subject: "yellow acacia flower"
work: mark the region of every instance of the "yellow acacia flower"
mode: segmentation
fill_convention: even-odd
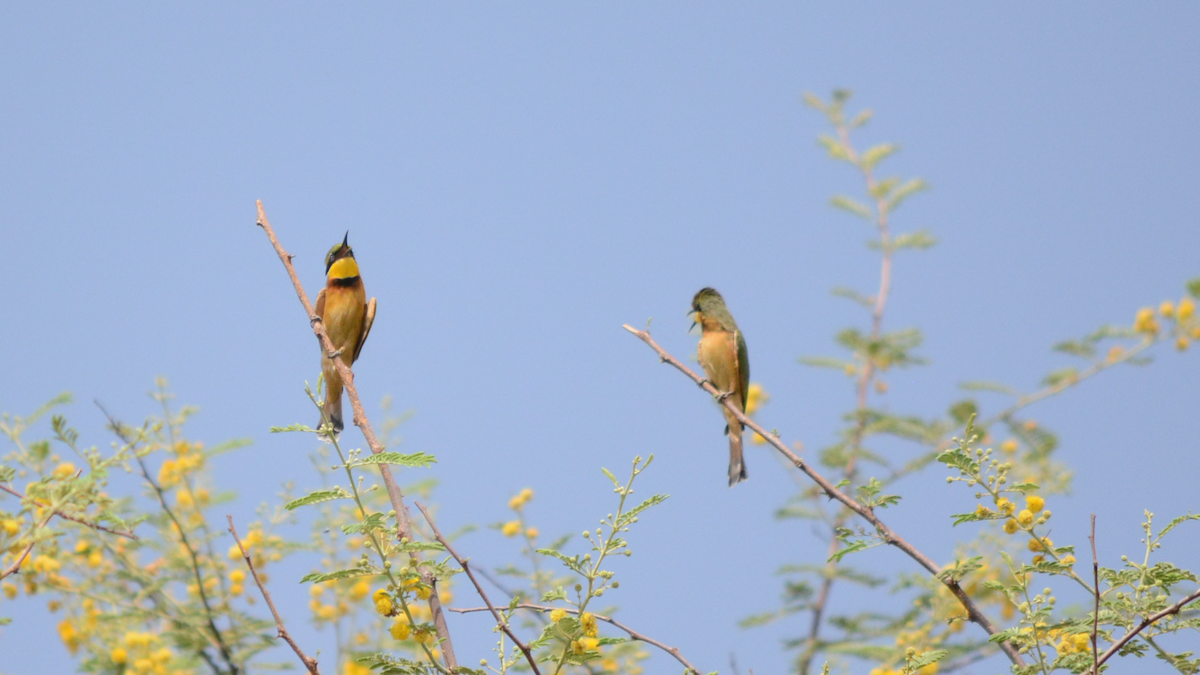
[[[1003,515],[1007,516],[1012,514],[1015,508],[1012,502],[1008,498],[1001,497],[997,502],[998,511]]]
[[[580,624],[585,635],[589,637],[596,637],[598,634],[598,626],[595,616],[589,612],[584,612],[579,615]]]
[[[767,440],[760,433],[754,432],[751,438],[752,443],[758,445],[762,445],[767,443]]]
[[[234,583],[240,583],[244,581],[246,577],[246,572],[241,569],[235,569],[230,572],[229,576],[230,580]]]
[[[96,550],[88,555],[87,560],[89,567],[96,568],[100,566],[103,562],[103,556],[100,550]]]
[[[325,587],[318,584],[314,584],[310,589],[310,597],[316,598],[320,597],[324,593]]]
[[[521,529],[521,522],[513,520],[515,521],[510,521],[504,524],[501,529],[502,534],[507,537],[512,537],[519,533]]]
[[[745,414],[749,416],[754,414],[761,406],[769,401],[770,397],[760,384],[756,383],[751,383],[747,390],[745,405]]]
[[[230,594],[234,596],[240,596],[244,591],[244,586],[240,583],[233,583],[230,587]]]
[[[370,668],[351,660],[346,661],[342,672],[345,675],[372,675]]]
[[[555,623],[556,623],[566,617],[567,613],[564,609],[559,608],[551,611],[550,616],[550,620]]]
[[[90,547],[87,541],[83,540],[79,540],[76,545],[74,549],[76,553],[85,553],[88,549]]]
[[[1034,519],[1034,514],[1027,509],[1019,512],[1016,517],[1020,525],[1027,527],[1033,523]]]
[[[128,656],[127,650],[121,647],[116,647],[110,651],[110,657],[113,662],[118,665],[122,665],[127,662]]]
[[[394,604],[386,589],[381,588],[373,593],[373,598],[376,610],[380,614],[386,616],[391,616],[395,610]]]
[[[406,618],[402,617],[395,620],[391,626],[389,631],[392,637],[399,641],[407,640],[411,634],[411,627]]]
[[[68,620],[64,620],[58,624],[57,629],[60,638],[69,651],[73,656],[79,646],[80,637],[74,625]]]
[[[74,464],[70,462],[62,462],[56,466],[52,473],[53,475],[61,478],[65,478],[70,476],[76,472],[76,468]]]
[[[189,508],[195,505],[191,493],[186,490],[181,490],[176,495],[176,502],[180,507]]]
[[[540,532],[536,527],[530,527],[525,531],[526,536],[531,539],[537,538]]]
[[[337,608],[331,605],[320,605],[316,613],[318,618],[323,621],[333,621],[337,616]]]
[[[1068,554],[1062,558],[1061,562],[1067,565],[1073,565],[1076,561],[1075,556]]]
[[[1016,452],[1018,448],[1018,444],[1016,440],[1011,438],[1006,440],[1001,444],[1000,448],[1003,452],[1008,454],[1012,454]]]
[[[432,593],[432,587],[425,585],[420,585],[416,590],[416,596],[422,600],[427,600],[431,597]]]
[[[36,558],[32,563],[32,568],[36,571],[42,574],[56,572],[61,568],[61,563],[56,559],[50,556],[42,555]]]
[[[1190,343],[1187,337],[1183,336],[1180,336],[1176,339],[1175,346],[1178,351],[1184,351],[1188,348]]]
[[[1005,521],[1003,528],[1007,534],[1012,534],[1016,532],[1019,528],[1019,526],[1015,519],[1010,518]]]
[[[975,512],[976,517],[985,518],[990,516],[994,514],[990,509],[981,504],[979,504]]]
[[[1078,633],[1069,637],[1076,651],[1090,651],[1089,648],[1091,640],[1090,634],[1082,633]]]
[[[241,551],[236,544],[229,548],[227,556],[231,560],[235,560],[242,557]]]
[[[1042,497],[1035,495],[1026,495],[1025,500],[1027,509],[1033,513],[1039,513],[1044,507],[1045,501]]]
[[[1134,329],[1138,332],[1152,335],[1158,332],[1159,328],[1152,308],[1147,307],[1139,310],[1135,318]]]
[[[350,589],[349,594],[352,601],[356,602],[360,601],[370,593],[370,583],[365,579],[359,579]]]
[[[432,631],[426,630],[418,630],[414,632],[413,638],[420,644],[427,645],[433,641],[434,637]]]
[[[1175,313],[1175,304],[1169,300],[1165,300],[1160,304],[1159,313],[1164,317],[1172,317]]]
[[[1118,345],[1114,345],[1107,353],[1106,358],[1107,362],[1111,363],[1116,361],[1124,355],[1124,349]]]
[[[0,526],[7,535],[12,536],[17,534],[20,529],[20,523],[14,519],[6,519],[0,522]]]
[[[1176,310],[1176,315],[1179,321],[1186,321],[1193,316],[1195,309],[1195,304],[1191,298],[1184,297],[1179,303]]]

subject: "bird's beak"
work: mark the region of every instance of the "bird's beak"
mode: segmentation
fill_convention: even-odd
[[[343,244],[344,248],[349,246],[348,241],[348,229],[344,237]]]

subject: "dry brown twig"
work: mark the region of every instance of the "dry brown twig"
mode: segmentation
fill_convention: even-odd
[[[1144,619],[1135,627],[1131,629],[1119,639],[1103,654],[1099,656],[1092,671],[1093,675],[1098,672],[1098,668],[1119,651],[1123,646],[1148,627],[1169,616],[1177,614],[1187,605],[1200,599],[1200,588],[1171,606]]]
[[[263,229],[284,266],[324,353],[329,355],[341,378],[353,411],[353,424],[360,429],[372,453],[379,454],[385,450],[375,434],[371,426],[356,390],[353,372],[342,360],[333,356],[336,351],[320,318],[316,315],[291,262],[293,257],[284,250],[271,227],[260,199],[257,204],[257,225]],[[377,465],[397,519],[399,539],[414,541],[411,525],[411,516],[404,501],[403,493],[396,482],[388,465],[381,463]],[[436,588],[436,580],[430,577],[426,580],[434,587],[428,602],[443,652],[446,667],[453,672],[457,667],[457,662]]]
[[[636,329],[627,324],[622,326],[651,347],[659,356],[661,361],[674,367],[712,395],[744,425],[757,433],[818,485],[828,497],[839,502],[870,523],[884,542],[898,548],[924,568],[950,590],[967,612],[969,620],[979,625],[991,636],[998,632],[995,626],[982,612],[956,580],[941,577],[942,568],[896,533],[874,514],[872,509],[861,504],[840,490],[796,454],[774,434],[766,430],[744,414],[723,392],[718,391],[708,380],[698,375],[668,353],[651,338],[649,332]],[[1015,665],[1024,665],[1024,660],[1010,643],[1001,643],[1000,647]]]
[[[290,636],[286,629],[269,593],[262,583],[249,555],[242,543],[234,525],[231,515],[227,515],[228,525],[228,530],[235,540],[238,548],[249,569],[254,580],[265,600],[276,622],[278,634],[292,649],[300,659],[311,675],[320,675],[318,668],[317,660],[306,655]]]
[[[681,664],[685,666],[686,672],[692,675],[701,675],[701,672],[686,659],[677,648],[668,646],[633,629],[610,617],[598,614],[592,614],[596,619],[607,623],[625,632],[633,640],[647,643],[671,655]],[[553,607],[528,603],[517,604],[516,609],[526,609],[545,613],[560,609],[572,614],[579,614],[578,609]],[[488,611],[489,607],[477,607],[475,608],[451,608],[450,611],[458,613],[470,613]]]
[[[429,513],[423,505],[414,501],[416,506],[424,516],[437,540],[456,561],[467,575],[493,616],[497,624],[522,652],[533,671],[535,675],[540,675],[540,671],[529,647],[519,639],[511,629],[508,623],[490,601],[482,587],[469,567],[469,561],[461,557],[441,534]]]

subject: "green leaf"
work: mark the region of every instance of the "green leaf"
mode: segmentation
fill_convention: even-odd
[[[979,569],[983,566],[983,556],[977,556],[964,560],[956,560],[953,567],[944,568],[937,576],[944,581],[950,581],[959,582],[969,574]]]
[[[1187,282],[1186,286],[1189,294],[1194,298],[1200,299],[1200,278],[1196,278]]]
[[[268,429],[270,433],[300,432],[315,433],[317,430],[302,424],[296,423],[291,425],[283,427],[273,426]]]
[[[429,466],[437,461],[435,457],[421,452],[406,454],[395,452],[382,452],[347,462],[346,467],[351,468],[369,465],[387,464],[404,466],[416,468],[423,468]]]
[[[799,359],[800,364],[816,367],[830,368],[844,371],[846,369],[855,366],[851,362],[830,357],[820,357],[806,356]]]
[[[832,296],[846,298],[864,307],[871,308],[874,304],[873,298],[864,295],[852,289],[844,287],[836,287],[831,292]]]
[[[379,512],[375,512],[359,523],[342,526],[343,533],[348,534],[364,534],[386,528],[386,518],[385,514]]]
[[[890,249],[895,250],[905,249],[922,250],[926,250],[933,247],[938,243],[936,238],[932,236],[926,228],[911,232],[896,234],[890,243]]]
[[[827,559],[827,562],[840,562],[846,555],[870,548],[873,546],[864,540],[855,540],[847,543],[845,547],[840,549]]]
[[[842,195],[837,195],[830,199],[831,205],[837,208],[864,219],[870,221],[875,218],[869,206],[848,196]]]
[[[670,495],[656,494],[647,499],[637,506],[624,513],[617,519],[616,526],[620,528],[633,521],[640,513],[653,506],[661,503],[668,499]]]
[[[1093,344],[1085,341],[1067,340],[1057,344],[1052,348],[1057,351],[1085,358],[1094,358],[1096,351]]]
[[[585,573],[579,554],[573,557],[568,557],[556,550],[548,549],[537,549],[536,552],[540,554],[556,558],[571,570],[582,575]]]
[[[1008,487],[1006,490],[1024,493],[1035,492],[1041,488],[1037,484],[1030,482],[1026,482],[1012,485]]]
[[[304,497],[302,497],[285,504],[284,508],[288,510],[293,510],[300,507],[332,500],[353,498],[351,494],[338,486],[332,489],[315,491]]]
[[[16,471],[14,468],[7,466],[0,466],[0,482],[11,482],[16,475]]]
[[[836,160],[849,161],[850,158],[841,144],[837,139],[827,135],[821,135],[818,139],[819,143],[826,149],[830,157]]]
[[[884,159],[893,154],[900,149],[898,144],[890,143],[883,143],[872,147],[863,152],[860,162],[862,166],[868,169],[872,168]]]
[[[928,189],[929,185],[919,178],[914,178],[904,183],[891,192],[887,199],[889,208],[889,211],[895,211],[906,199],[914,194]]]
[[[548,603],[561,600],[566,600],[568,596],[567,595],[564,588],[560,586],[543,594],[541,601],[543,603]]]
[[[393,551],[404,552],[431,551],[445,551],[444,546],[438,542],[428,542],[406,541],[392,548]]]
[[[1074,367],[1068,367],[1053,371],[1044,378],[1043,384],[1051,387],[1063,384],[1072,385],[1078,380],[1078,369]]]
[[[1017,391],[1011,387],[1002,383],[987,381],[970,381],[959,384],[960,389],[971,391],[990,391],[1015,396],[1019,395]]]
[[[375,576],[380,573],[376,568],[370,567],[363,568],[358,567],[327,573],[313,573],[306,575],[300,579],[300,583],[308,583],[306,582],[320,583],[328,581],[367,576]]]
[[[1158,538],[1160,539],[1177,526],[1188,521],[1200,520],[1200,515],[1190,513],[1186,515],[1177,517],[1170,521],[1159,533]]]
[[[959,424],[964,424],[978,413],[978,405],[973,399],[964,399],[951,405],[948,411],[952,419]]]
[[[609,470],[601,466],[601,471],[608,477],[615,487],[621,487],[620,483],[613,473]]]
[[[859,113],[847,124],[851,128],[858,128],[867,124],[873,115],[872,111],[869,109],[865,109]]]
[[[913,673],[926,666],[941,660],[949,653],[945,650],[932,650],[921,653],[912,658],[907,660],[904,671],[906,674]]]

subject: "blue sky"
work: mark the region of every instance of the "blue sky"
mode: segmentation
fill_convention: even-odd
[[[1183,281],[1198,276],[1200,11],[1194,4],[853,4],[411,4],[213,6],[44,4],[5,7],[0,25],[0,218],[7,320],[0,324],[0,410],[25,413],[64,389],[81,401],[66,411],[89,443],[108,443],[93,397],[127,420],[151,414],[153,377],[167,375],[179,400],[201,407],[189,431],[209,443],[245,436],[255,444],[217,462],[218,478],[241,495],[230,511],[242,523],[286,481],[315,486],[304,440],[267,434],[270,425],[313,421],[302,383],[317,376],[317,351],[294,293],[253,217],[260,198],[312,295],[322,284],[322,255],[347,230],[380,315],[356,370],[364,400],[412,410],[403,449],[435,453],[442,530],[502,520],[508,496],[527,485],[538,493],[529,515],[548,535],[581,530],[612,509],[601,465],[621,473],[635,455],[657,455],[641,489],[673,496],[639,523],[614,601],[630,624],[682,649],[701,669],[727,671],[730,654],[757,673],[781,672],[790,658],[778,645],[800,622],[743,632],[736,620],[777,604],[781,563],[819,560],[824,547],[803,527],[771,520],[794,485],[775,459],[751,449],[749,485],[726,489],[722,420],[706,398],[619,326],[653,319],[654,336],[678,357],[696,346],[683,313],[701,285],[722,290],[748,339],[754,378],[773,394],[761,421],[813,450],[831,442],[853,398],[846,378],[797,365],[799,355],[836,354],[832,335],[863,317],[829,288],[873,289],[878,268],[863,225],[827,206],[831,194],[858,191],[857,179],[816,147],[824,120],[800,104],[800,94],[846,87],[877,114],[861,142],[900,141],[905,148],[885,169],[926,178],[934,188],[900,211],[897,229],[929,228],[941,243],[930,252],[899,257],[888,325],[921,327],[932,366],[893,374],[887,408],[929,416],[942,412],[963,380],[998,379],[1027,390],[1068,359],[1048,347],[1107,323],[1130,323],[1137,308],[1181,295]],[[1101,556],[1137,551],[1143,508],[1167,517],[1192,510],[1197,355],[1163,350],[1150,368],[1114,371],[1031,412],[1063,437],[1059,456],[1076,470],[1074,494],[1055,503],[1057,541],[1084,544],[1088,513],[1098,513]],[[971,501],[932,472],[911,482],[889,519],[939,560],[948,560],[955,536],[946,517]],[[71,666],[41,602],[2,605],[17,620],[0,633],[6,675],[67,671]],[[487,529],[462,539],[460,549],[482,565],[513,559],[514,543]],[[288,599],[280,568],[276,591],[295,631],[315,651],[330,638],[303,628],[305,594]],[[488,650],[487,622],[480,617],[452,623],[467,663]],[[1195,537],[1179,537],[1163,556],[1193,567],[1200,557]],[[896,552],[873,553],[863,564],[912,571]],[[650,672],[676,672],[656,655]],[[295,578],[313,564],[297,558]]]

